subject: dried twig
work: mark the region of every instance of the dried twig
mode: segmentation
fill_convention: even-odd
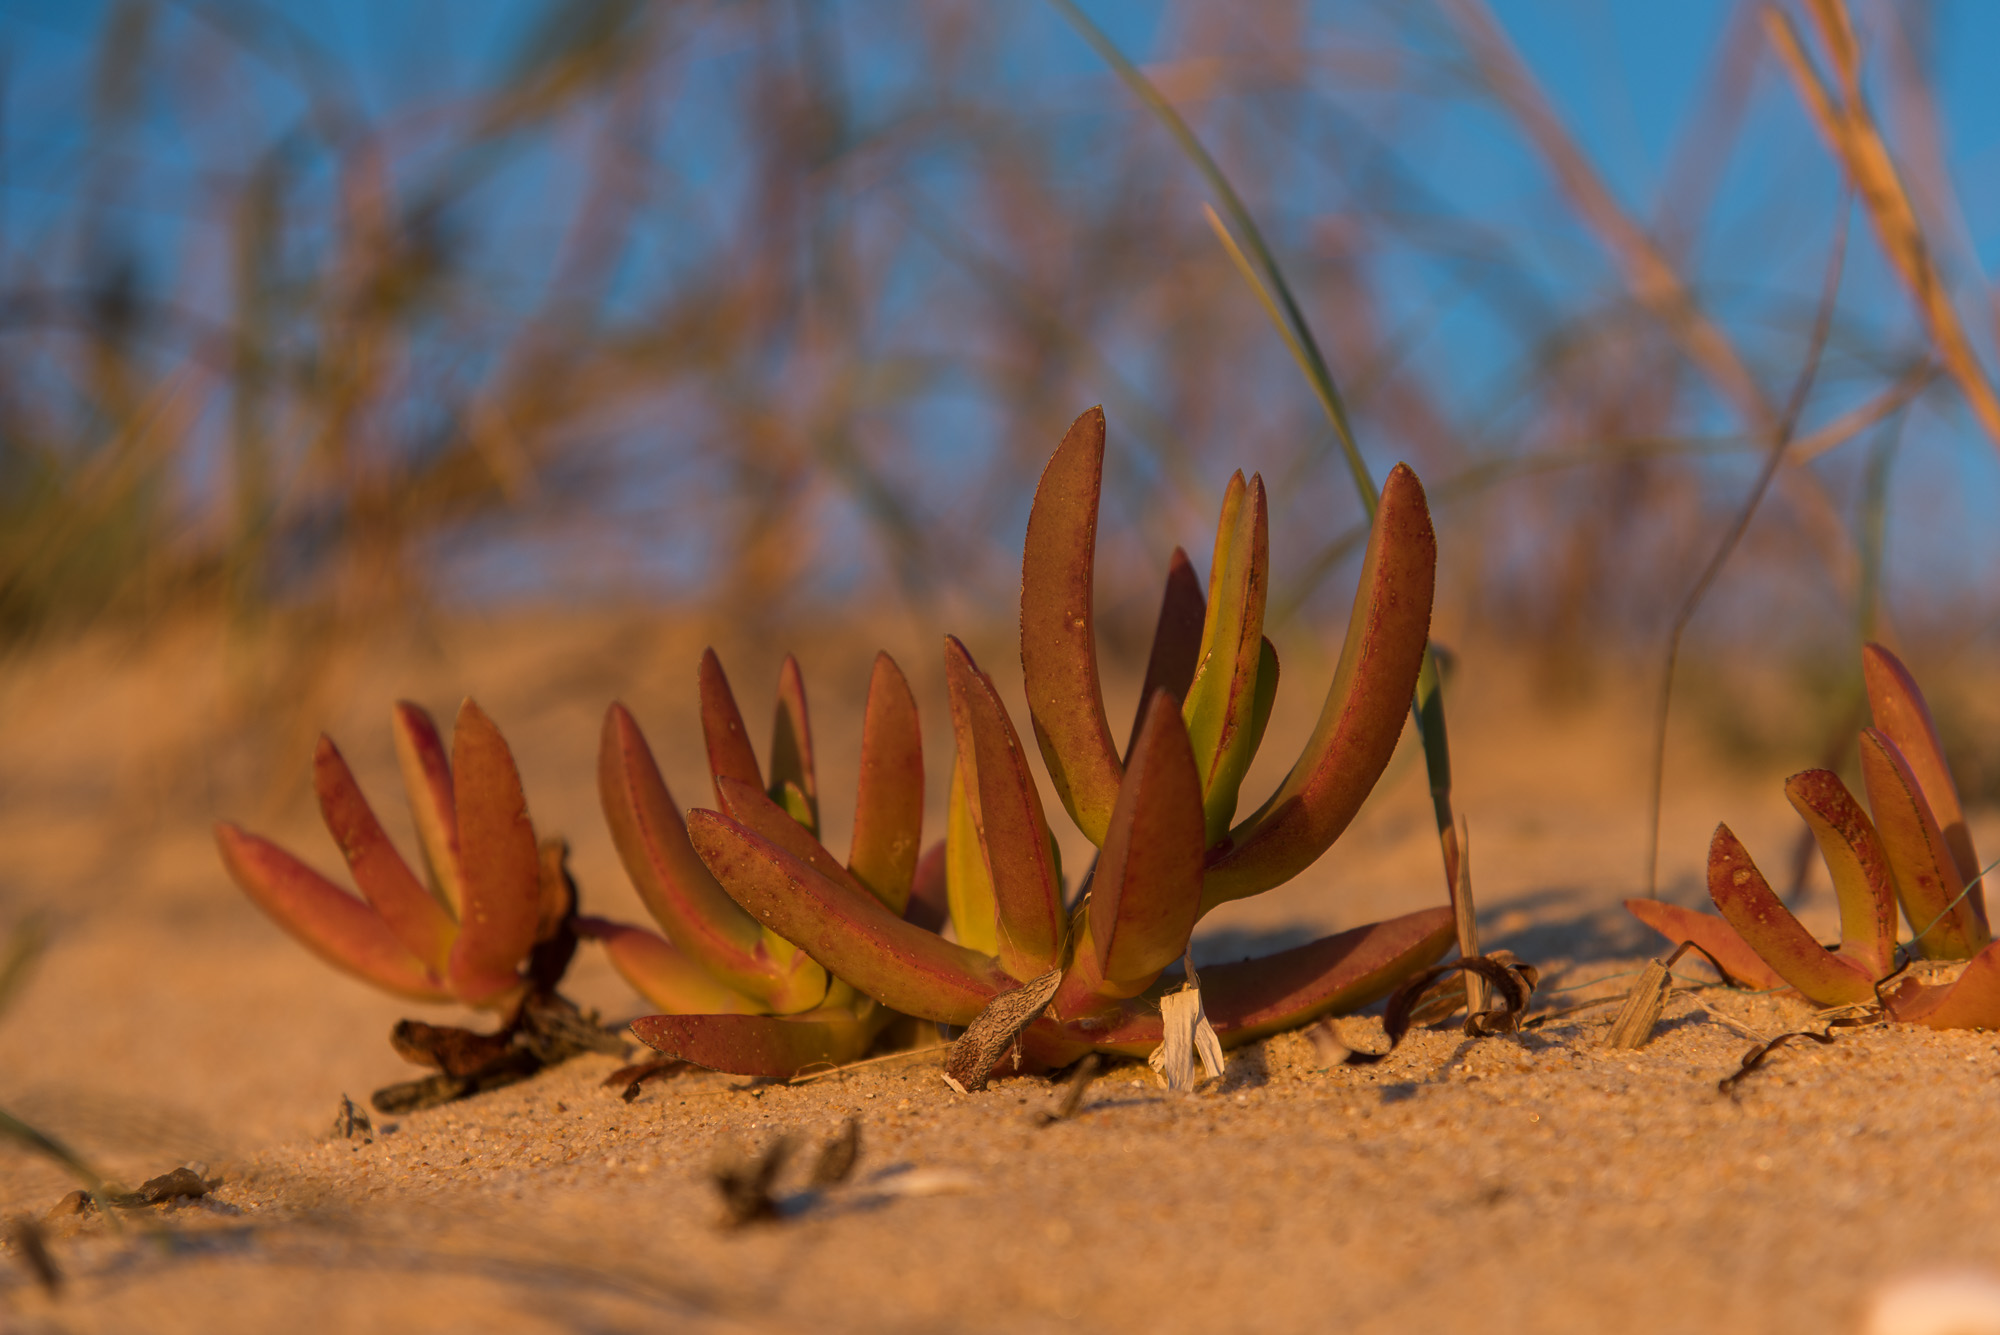
[[[1391,995],[1385,1009],[1384,1026],[1390,1047],[1381,1053],[1350,1051],[1345,1060],[1348,1065],[1374,1065],[1392,1054],[1412,1026],[1414,1004],[1427,988],[1453,972],[1475,971],[1495,987],[1502,1003],[1500,1007],[1469,1014],[1463,1030],[1470,1038],[1517,1031],[1540,973],[1533,965],[1503,962],[1491,956],[1475,956],[1436,966],[1410,978]]]
[[[1089,1053],[1079,1061],[1062,1087],[1062,1093],[1052,1108],[1037,1110],[1033,1119],[1038,1127],[1045,1127],[1074,1118],[1080,1110],[1087,1090],[1098,1074],[1101,1066],[1101,1058],[1095,1053]]]

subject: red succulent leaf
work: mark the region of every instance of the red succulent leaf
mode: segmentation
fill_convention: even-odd
[[[1159,690],[1166,690],[1178,708],[1183,703],[1198,665],[1207,607],[1201,585],[1184,550],[1177,546],[1170,557],[1168,576],[1126,753],[1135,745],[1153,693]]]
[[[444,973],[457,927],[450,915],[417,879],[389,839],[335,743],[322,734],[314,757],[315,788],[324,820],[365,899],[402,945],[433,973]]]
[[[453,730],[452,773],[465,895],[459,929],[449,956],[448,973],[454,992],[472,1005],[491,1000],[517,985],[520,965],[534,944],[540,905],[539,851],[517,767],[506,742],[488,716],[470,699],[462,705]]]
[[[915,869],[912,894],[903,912],[905,919],[914,925],[933,932],[941,931],[950,915],[947,876],[946,842],[942,839],[935,842],[924,852]]]
[[[1031,511],[1024,548],[1020,620],[1022,666],[1031,722],[1056,793],[1078,826],[1095,845],[1103,842],[1122,770],[1103,701],[1094,636],[1094,554],[1105,440],[1105,414],[1096,406],[1074,421],[1042,474]]]
[[[401,943],[372,909],[275,844],[223,821],[214,829],[225,868],[250,898],[283,929],[328,964],[394,994],[419,1001],[436,1002],[452,1000],[452,992]]]
[[[1951,852],[1962,884],[1976,880],[1982,869],[1928,704],[1906,666],[1881,644],[1869,643],[1863,649],[1864,678],[1875,727],[1890,739],[1907,762]],[[1984,920],[1983,887],[1976,887],[1966,898]]]
[[[760,768],[725,673],[713,648],[704,650],[699,672],[700,713],[702,730],[711,774],[714,778],[731,777],[761,789],[765,787]]]
[[[1936,959],[1967,959],[1992,939],[1983,915],[1967,897],[1958,898],[1966,884],[1911,768],[1895,743],[1884,733],[1873,727],[1863,730],[1859,746],[1862,774],[1878,831],[1892,867],[1904,913],[1917,937],[1916,946],[1926,957]]]
[[[1692,943],[1737,986],[1761,990],[1787,987],[1786,981],[1722,917],[1651,899],[1626,899],[1623,904],[1640,921],[1674,943]]]
[[[855,823],[847,869],[893,912],[902,913],[910,899],[921,850],[924,797],[924,773],[921,730],[916,703],[904,675],[887,653],[877,653],[863,718],[860,769],[855,794]]]
[[[741,1076],[785,1080],[811,1067],[840,1064],[860,1058],[882,1024],[876,1007],[869,1006],[863,1016],[845,1010],[820,1010],[797,1016],[779,1017],[720,1014],[659,1015],[639,1018],[630,1025],[634,1035],[669,1059]]]
[[[464,897],[454,793],[448,755],[433,719],[421,706],[402,700],[392,710],[392,725],[399,761],[418,837],[433,880],[453,916],[461,916]]]
[[[1178,706],[1166,690],[1156,692],[1126,769],[1089,896],[1089,926],[1099,970],[1114,996],[1131,996],[1151,985],[1161,971],[1183,955],[1199,913],[1202,877],[1201,780]]]
[[[1897,903],[1894,874],[1877,830],[1841,780],[1831,771],[1820,769],[1795,774],[1786,783],[1786,795],[1811,828],[1832,879],[1840,908],[1842,928],[1841,954],[1879,980],[1894,969]]]
[[[1835,1006],[1874,1001],[1874,976],[1860,963],[1835,955],[1819,943],[1780,902],[1738,839],[1726,825],[1718,825],[1711,844],[1708,873],[1710,896],[1731,927],[1787,983],[1816,1005]]]
[[[801,860],[717,812],[698,810],[689,813],[688,832],[695,849],[738,903],[768,929],[797,945],[834,975],[895,1010],[949,1023],[967,1024],[994,994],[1013,985],[991,959],[895,917],[874,898],[832,883]]]
[[[1942,1029],[2000,1029],[2000,942],[1987,946],[1972,958],[1961,975],[1949,985],[1927,986],[1911,978],[1886,998],[1887,1008],[1894,1020]]]

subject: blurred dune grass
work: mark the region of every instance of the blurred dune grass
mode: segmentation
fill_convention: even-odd
[[[202,625],[246,655],[244,712],[294,751],[334,642],[474,610],[595,603],[724,622],[747,643],[847,617],[910,616],[933,628],[1009,620],[1019,528],[1038,462],[1077,408],[1103,401],[1115,433],[1099,570],[1109,652],[1140,653],[1165,550],[1198,534],[1228,469],[1245,460],[1273,481],[1277,608],[1295,633],[1337,623],[1365,523],[1320,407],[1204,219],[1205,182],[1054,6],[554,1],[428,8],[125,0],[93,7],[27,7],[0,23],[0,652]],[[1650,672],[1670,621],[1741,508],[1759,460],[1775,459],[1774,482],[1692,627],[1696,655],[1844,663],[1863,634],[1910,640],[1941,665],[1987,650],[2000,603],[1977,496],[1996,482],[1992,293],[1979,267],[2000,232],[1992,199],[1957,179],[2000,139],[1953,54],[1994,24],[1964,6],[1712,3],[1647,14],[1438,2],[1085,7],[1203,141],[1256,216],[1337,374],[1368,467],[1408,458],[1426,479],[1445,534],[1441,639],[1505,644],[1560,703],[1611,673]],[[1809,347],[1825,254],[1850,191],[1858,225],[1797,427],[1768,455]],[[1820,712],[1836,736],[1856,686],[1844,679]]]

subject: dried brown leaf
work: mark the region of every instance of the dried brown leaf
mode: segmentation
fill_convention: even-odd
[[[1062,970],[1058,968],[1043,974],[1020,987],[994,997],[953,1044],[946,1061],[945,1080],[960,1092],[973,1092],[984,1088],[991,1072],[1009,1046],[1045,1010],[1061,984]]]
[[[358,1139],[366,1143],[373,1143],[373,1129],[371,1119],[343,1093],[333,1120],[330,1135],[336,1139]]]

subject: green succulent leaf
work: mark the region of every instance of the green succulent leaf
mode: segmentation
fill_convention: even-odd
[[[520,985],[519,968],[534,944],[540,905],[539,851],[517,767],[506,742],[488,716],[469,698],[462,704],[453,730],[452,775],[465,895],[459,929],[450,952],[447,975],[456,995],[473,1005],[492,1000]]]
[[[1729,925],[1785,981],[1816,1005],[1835,1006],[1874,1001],[1874,979],[1862,965],[1826,950],[1780,902],[1738,839],[1725,824],[1717,827],[1711,843],[1708,874],[1710,896]]]
[[[1018,737],[992,683],[955,638],[946,637],[947,683],[960,750],[974,755],[978,800],[971,807],[991,875],[998,930],[998,957],[1009,974],[1023,981],[1041,976],[1059,964],[1066,925],[1059,874],[1053,860],[1050,832]]]
[[[1253,754],[1253,723],[1262,650],[1262,625],[1268,587],[1269,543],[1267,502],[1261,478],[1254,475],[1246,487],[1240,472],[1233,476],[1226,492],[1210,575],[1203,637],[1195,675],[1182,708],[1203,785],[1205,838],[1210,845],[1225,837],[1235,813],[1239,790]]]
[[[1840,954],[1868,972],[1873,979],[1885,978],[1894,968],[1897,902],[1894,877],[1887,853],[1872,822],[1836,774],[1820,768],[1796,774],[1786,782],[1786,796],[1809,825],[1833,881],[1841,913],[1842,935]]]
[[[1030,719],[1055,790],[1074,822],[1095,845],[1103,842],[1122,770],[1103,702],[1093,624],[1094,554],[1105,441],[1105,419],[1100,406],[1077,417],[1043,472],[1031,511],[1024,548],[1020,617],[1022,666]]]
[[[860,770],[855,792],[855,824],[847,868],[893,912],[901,914],[910,900],[921,850],[924,797],[922,738],[916,703],[904,675],[887,653],[879,653],[874,664],[863,721]]]
[[[977,777],[968,780],[967,770],[976,770],[976,761],[961,748],[954,767],[948,807],[945,847],[946,887],[950,919],[959,942],[986,955],[999,954],[997,915],[992,880],[973,805]]]
[[[452,1000],[452,991],[397,939],[380,917],[366,905],[275,844],[227,822],[217,823],[215,834],[225,868],[240,887],[280,927],[329,965],[393,994],[418,1001],[437,1002]]]
[[[394,848],[335,743],[322,734],[315,754],[314,781],[323,819],[335,839],[364,898],[399,941],[431,972],[443,975],[458,926]]]
[[[967,1024],[993,995],[1014,985],[992,958],[946,940],[894,916],[874,898],[835,884],[802,861],[717,812],[696,810],[688,818],[688,835],[705,863],[739,904],[772,932],[793,941],[833,975],[897,1011],[954,1024]]]
[[[1223,902],[1255,894],[1291,879],[1325,852],[1350,822],[1385,768],[1407,718],[1426,647],[1435,576],[1436,544],[1421,483],[1407,466],[1398,464],[1385,483],[1368,544],[1345,644],[1318,724],[1286,779],[1261,807],[1229,834],[1226,844],[1210,848],[1203,911]]]

